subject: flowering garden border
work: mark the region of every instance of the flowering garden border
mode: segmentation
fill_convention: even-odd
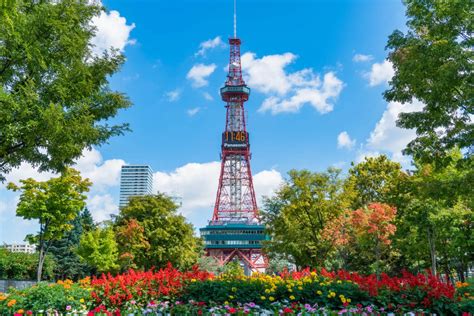
[[[349,315],[380,314],[402,314],[410,312],[443,315],[467,315],[474,307],[471,284],[454,285],[442,282],[439,278],[428,273],[415,275],[407,272],[398,277],[393,277],[383,274],[379,277],[372,275],[365,276],[345,271],[329,272],[323,269],[319,271],[307,269],[297,272],[285,272],[278,276],[256,274],[250,277],[223,275],[218,277],[194,267],[191,271],[182,272],[170,266],[156,271],[131,271],[114,276],[109,274],[82,280],[76,283],[67,280],[52,284],[39,284],[27,289],[0,295],[0,315],[59,315],[59,311],[64,315],[143,315],[147,314],[196,315],[260,314],[264,315],[291,314],[312,315],[337,313]]]

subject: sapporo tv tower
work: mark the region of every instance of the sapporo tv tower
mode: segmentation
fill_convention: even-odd
[[[220,89],[222,100],[226,102],[226,117],[225,130],[222,134],[221,159],[221,168],[216,200],[212,219],[205,228],[200,229],[201,235],[204,239],[206,255],[213,257],[218,260],[219,264],[223,265],[231,261],[238,260],[244,267],[246,274],[258,271],[263,273],[268,264],[267,258],[262,252],[262,241],[268,238],[264,232],[264,226],[260,224],[250,165],[251,154],[250,150],[249,135],[247,131],[244,104],[249,98],[250,90],[245,83],[242,77],[240,51],[241,40],[236,35],[236,4],[234,0],[234,37],[229,39],[230,55],[228,74],[224,87]]]

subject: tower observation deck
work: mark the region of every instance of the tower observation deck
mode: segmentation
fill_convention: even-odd
[[[247,274],[256,271],[263,272],[268,265],[266,256],[262,252],[262,241],[269,239],[264,230],[264,226],[260,223],[250,164],[250,138],[246,126],[244,103],[249,99],[250,89],[245,83],[242,77],[240,50],[241,41],[236,35],[236,29],[234,23],[234,37],[229,39],[230,51],[230,58],[227,79],[224,86],[220,90],[221,98],[225,102],[226,114],[225,128],[222,134],[221,157],[221,168],[216,199],[212,219],[206,227],[199,229],[204,240],[206,255],[213,257],[222,265],[237,259],[244,267]]]

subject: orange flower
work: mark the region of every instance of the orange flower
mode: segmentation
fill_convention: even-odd
[[[13,299],[11,300],[7,303],[8,308],[9,307],[11,307],[16,304],[17,301],[15,299]]]
[[[24,310],[23,309],[19,309],[17,312],[17,314],[24,314]]]

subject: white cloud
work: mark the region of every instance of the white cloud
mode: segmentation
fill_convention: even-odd
[[[107,193],[108,194],[100,194],[90,195],[87,200],[87,205],[93,216],[95,221],[99,222],[110,219],[110,214],[118,214],[118,208],[117,204],[111,195]]]
[[[204,64],[200,63],[195,65],[189,70],[189,71],[186,77],[188,79],[192,81],[192,85],[195,87],[202,87],[208,85],[208,83],[207,79],[215,70],[217,65],[213,64],[206,65]]]
[[[396,126],[396,122],[400,113],[405,112],[413,112],[422,110],[424,105],[420,101],[416,100],[411,103],[402,104],[398,102],[392,102],[388,103],[387,108],[371,133],[369,138],[367,141],[367,145],[369,148],[393,153],[400,152],[404,149],[409,142],[415,138],[416,134],[414,130],[400,128]]]
[[[214,100],[213,96],[209,93],[208,92],[204,92],[203,95],[204,98],[208,101],[212,101]]]
[[[303,105],[308,104],[315,108],[319,112],[323,114],[332,111],[334,106],[333,102],[339,95],[343,87],[342,81],[337,78],[333,72],[329,72],[324,75],[323,84],[318,88],[301,88],[295,89],[293,95],[283,98],[276,96],[271,96],[265,99],[258,111],[262,112],[271,111],[272,114],[276,114],[286,112],[298,112]]]
[[[259,110],[261,112],[269,111],[273,114],[288,112],[298,112],[303,105],[308,104],[312,106],[321,113],[326,113],[332,111],[334,105],[333,103],[339,95],[344,85],[342,81],[338,79],[334,72],[327,72],[321,81],[320,76],[314,72],[313,68],[307,68],[294,72],[287,72],[285,68],[296,60],[297,56],[291,53],[272,55],[265,56],[259,59],[253,52],[247,52],[242,57],[242,68],[246,82],[254,89],[267,95]]]
[[[364,77],[369,80],[369,86],[376,86],[382,84],[386,84],[390,81],[394,74],[393,64],[389,60],[385,60],[381,63],[374,63],[371,68],[370,72],[364,73]]]
[[[93,25],[97,28],[95,36],[91,39],[91,44],[94,45],[93,49],[93,53],[99,55],[112,47],[121,51],[123,51],[126,45],[133,45],[136,41],[130,38],[130,33],[135,28],[135,24],[127,25],[126,19],[120,15],[118,11],[113,10],[107,13],[102,11],[99,16],[94,17],[92,20]]]
[[[256,90],[265,93],[270,93],[274,92],[283,95],[290,91],[291,87],[291,84],[285,71],[285,67],[292,63],[297,57],[297,56],[291,53],[287,53],[280,55],[269,55],[258,59],[254,53],[249,52],[242,55],[241,59],[242,69],[244,73],[247,84]]]
[[[195,56],[205,56],[208,50],[219,47],[225,47],[225,45],[220,36],[216,36],[214,39],[210,39],[206,41],[200,43],[198,52],[196,52]]]
[[[96,191],[102,191],[110,187],[118,186],[120,183],[120,176],[121,168],[125,163],[125,161],[118,159],[112,159],[103,161],[102,156],[99,151],[94,148],[91,150],[86,150],[81,158],[78,159],[76,165],[73,167],[81,172],[82,177],[88,178],[92,181],[93,185],[92,189]]]
[[[352,60],[355,62],[367,62],[373,60],[373,56],[372,55],[356,54],[355,53]]]
[[[382,115],[381,119],[377,123],[366,142],[360,151],[358,161],[362,160],[366,156],[375,156],[383,153],[389,155],[392,159],[405,165],[409,163],[410,158],[402,154],[402,151],[410,141],[416,137],[416,132],[413,130],[400,128],[396,126],[396,122],[400,113],[406,113],[410,112],[421,111],[424,105],[423,103],[417,100],[415,100],[410,103],[389,102],[386,109]]]
[[[207,163],[189,163],[170,172],[156,172],[154,175],[154,190],[166,193],[176,198],[182,203],[181,211],[184,215],[189,216],[194,212],[204,209],[207,211],[206,219],[210,219],[216,196],[221,163],[215,161]],[[264,170],[254,175],[253,179],[257,198],[260,202],[263,195],[271,196],[276,189],[280,186],[283,180],[279,172],[275,170]]]
[[[90,191],[86,193],[87,199],[87,206],[91,212],[95,220],[104,220],[110,214],[119,210],[111,194],[114,188],[118,187],[120,182],[120,174],[121,166],[126,163],[120,159],[110,159],[104,161],[100,152],[94,148],[90,150],[84,150],[83,155],[78,159],[73,167],[78,170],[83,178],[87,178],[91,180],[92,184]],[[19,184],[20,179],[33,178],[38,181],[45,181],[58,175],[51,172],[40,172],[30,164],[22,163],[18,168],[14,168],[6,177],[5,183],[0,183],[0,191],[3,201],[3,195],[10,196],[10,203],[2,203],[2,216],[9,218],[15,218],[15,211],[19,196],[19,193],[7,192],[6,185],[9,181]],[[19,232],[22,236],[14,236],[17,241],[24,237],[23,232]],[[34,223],[29,222],[30,228],[35,229]],[[21,218],[15,220],[25,222]]]
[[[188,109],[187,112],[188,116],[193,116],[197,114],[200,110],[200,107],[194,107],[196,108]]]
[[[276,170],[273,169],[269,170],[265,170],[258,173],[254,175],[253,180],[258,201],[260,202],[263,196],[269,197],[273,195],[277,191],[284,181],[282,175]]]
[[[338,148],[342,148],[351,149],[355,146],[356,142],[356,140],[350,138],[349,134],[345,131],[343,131],[338,135],[337,140]]]
[[[166,96],[168,101],[170,102],[174,102],[179,100],[181,96],[181,90],[179,89],[174,89],[176,90],[169,91],[165,93],[165,97]]]

